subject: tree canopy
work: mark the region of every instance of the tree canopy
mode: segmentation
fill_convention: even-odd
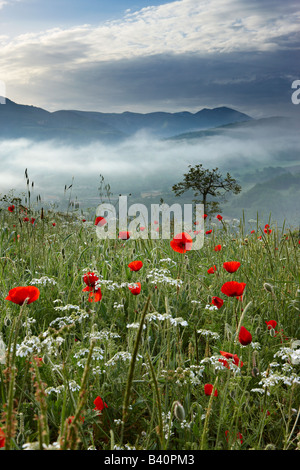
[[[227,172],[226,176],[222,175],[218,168],[210,169],[204,169],[202,164],[198,164],[194,166],[190,165],[188,173],[184,174],[184,180],[172,186],[172,189],[175,193],[176,196],[180,196],[188,190],[193,190],[195,199],[194,202],[201,203],[204,205],[204,213],[208,214],[212,214],[220,210],[220,202],[212,200],[212,199],[216,198],[225,200],[225,193],[231,192],[237,194],[241,191],[241,187],[231,175]]]

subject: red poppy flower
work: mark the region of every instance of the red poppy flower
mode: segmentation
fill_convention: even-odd
[[[130,237],[130,232],[128,231],[120,231],[118,237],[120,239],[124,240],[128,240]]]
[[[139,282],[133,284],[128,286],[130,290],[133,295],[138,295],[140,293],[141,289],[141,283]]]
[[[158,225],[156,224],[160,223],[156,220],[154,222],[154,224]]]
[[[82,219],[82,222],[86,222],[86,219]]]
[[[272,229],[270,229],[268,224],[267,224],[264,229],[264,233],[269,234],[272,232]]]
[[[68,419],[68,423],[71,424],[74,418],[74,416],[70,416]],[[85,418],[83,417],[85,416],[80,416],[79,418],[82,423],[84,423]]]
[[[241,433],[239,431],[237,434],[237,438],[239,439],[241,444],[243,443],[243,437]],[[227,429],[225,432],[226,439],[228,443],[228,438],[229,432]]]
[[[107,222],[105,218],[100,216],[95,219],[95,223],[96,227],[97,225],[102,226],[106,224]]]
[[[232,273],[236,272],[239,268],[241,264],[240,262],[234,261],[230,261],[228,262],[224,262],[223,265],[224,268],[227,272]]]
[[[5,446],[5,434],[1,428],[0,429],[0,448],[6,447]]]
[[[31,218],[30,221],[31,224],[35,224],[34,223],[36,219],[35,218]]]
[[[55,227],[56,225],[55,221],[54,223],[53,221],[52,226]]]
[[[191,237],[188,233],[184,232],[183,233],[177,234],[170,243],[171,248],[175,251],[181,253],[185,253],[186,251],[190,251],[192,248],[192,244],[193,242]]]
[[[222,247],[220,244],[214,247],[214,251],[221,251]]]
[[[100,396],[97,396],[93,403],[95,404],[95,406],[94,410],[96,410],[102,412],[102,411],[104,408],[104,407],[108,408],[108,405],[104,402]]]
[[[204,387],[204,391],[205,395],[210,396],[212,393],[213,389],[213,385],[211,384],[205,384]],[[216,388],[214,391],[214,396],[216,397],[218,396],[218,392]]]
[[[24,217],[23,220],[24,222],[28,222],[29,220],[29,218],[28,217]]]
[[[203,216],[202,216],[204,220],[209,216],[207,214],[203,214]]]
[[[236,354],[232,354],[227,352],[221,351],[219,353],[227,359],[231,359],[236,366],[240,365],[241,368],[243,366],[243,362],[241,361],[240,360]],[[222,362],[225,367],[229,368],[229,365],[227,361],[223,359],[221,359],[220,357],[219,362]]]
[[[207,231],[206,230],[205,234],[209,234],[212,233],[212,229],[211,229]]]
[[[244,346],[249,345],[252,341],[252,336],[250,332],[243,326],[241,326],[239,333],[239,342]]]
[[[131,270],[132,271],[138,271],[142,268],[143,264],[143,262],[139,260],[135,260],[137,261],[130,262],[128,265],[128,266]]]
[[[246,285],[246,283],[241,283],[234,281],[231,281],[224,283],[222,287],[221,288],[221,292],[229,297],[237,297],[242,295]]]
[[[94,272],[88,272],[83,276],[83,280],[87,286],[94,287],[95,287],[96,282],[100,279],[99,278]]]
[[[25,286],[23,287],[16,287],[10,290],[8,295],[5,299],[11,301],[14,303],[19,305],[23,305],[27,299],[27,304],[29,304],[35,301],[39,298],[40,292],[38,288],[34,286]]]
[[[8,207],[8,211],[11,212],[13,212],[15,208],[15,207],[16,206],[12,205]]]
[[[101,300],[102,298],[102,293],[100,288],[98,287],[88,286],[83,289],[83,292],[89,292],[88,302],[97,302]]]
[[[265,321],[265,322],[267,325],[268,330],[273,329],[275,329],[277,325],[277,322],[274,320],[268,320],[270,321]]]
[[[219,213],[216,217],[217,219],[221,221],[223,218]]]
[[[217,270],[216,266],[214,264],[214,266],[208,269],[207,272],[209,274],[214,274]]]
[[[253,230],[252,229],[251,234],[255,233],[255,230]]]
[[[216,296],[212,297],[212,305],[216,306],[219,310],[222,307],[224,302],[223,299],[220,298]]]
[[[35,362],[38,367],[41,367],[43,363],[43,358],[41,357],[36,356],[34,357],[33,358]],[[30,364],[32,364],[31,360],[29,363]]]
[[[83,276],[83,280],[87,286],[83,290],[83,292],[89,292],[88,302],[97,302],[101,300],[102,298],[102,293],[100,287],[96,287],[96,284],[99,279],[99,277],[93,272],[88,272]]]
[[[144,231],[145,229],[145,227],[144,226],[140,226],[140,231]]]

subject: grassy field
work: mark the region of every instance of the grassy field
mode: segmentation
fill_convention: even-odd
[[[7,450],[22,449],[47,449],[108,450],[116,449],[177,450],[291,450],[300,449],[299,418],[300,349],[299,326],[300,293],[299,280],[299,233],[277,227],[275,222],[263,221],[248,229],[243,221],[227,224],[215,218],[205,221],[205,230],[213,229],[205,238],[204,248],[181,253],[173,250],[169,240],[98,240],[93,219],[84,221],[78,214],[44,213],[42,219],[40,210],[23,211],[17,204],[11,212],[3,202],[1,213],[0,254],[0,447]],[[223,284],[236,281],[243,292],[224,291]],[[228,272],[222,264],[229,261],[241,263],[236,272]],[[36,286],[39,296],[30,298],[37,290],[12,291],[17,287]],[[127,265],[136,260],[142,261],[142,267],[136,272]],[[139,281],[141,292],[134,294],[129,287]],[[23,293],[33,301],[22,302]],[[222,301],[213,303],[215,296]]]

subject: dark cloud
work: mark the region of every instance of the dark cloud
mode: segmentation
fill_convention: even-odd
[[[256,117],[272,115],[292,115],[300,111],[291,102],[292,91],[291,86],[293,80],[299,79],[300,50],[293,51],[255,52],[202,55],[196,54],[164,54],[142,58],[126,59],[110,62],[96,62],[91,64],[46,75],[43,80],[35,83],[34,97],[41,96],[40,106],[43,106],[43,90],[48,89],[46,107],[50,97],[53,109],[70,109],[70,103],[74,103],[72,108],[108,112],[112,111],[119,112],[127,110],[140,112],[161,110],[172,111],[183,109],[196,111],[204,107],[230,106]]]
[[[247,0],[209,1],[204,4],[189,0],[166,3],[159,8],[151,7],[124,16],[123,21],[111,22],[97,26],[83,25],[65,29],[56,28],[36,34],[28,33],[4,45],[0,61],[3,78],[7,77],[7,96],[16,101],[43,107],[51,111],[59,109],[75,109],[114,112],[130,111],[145,112],[161,110],[170,111],[186,110],[195,111],[204,107],[230,106],[254,116],[298,114],[299,110],[291,101],[293,80],[299,79],[300,45],[300,32],[296,23],[298,19],[298,2],[273,0]]]

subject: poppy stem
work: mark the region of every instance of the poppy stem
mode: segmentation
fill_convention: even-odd
[[[162,411],[160,395],[157,380],[156,378],[154,369],[148,351],[147,353],[147,358],[151,373],[153,385],[154,385],[154,389],[156,397],[158,410],[159,430],[159,435],[161,447],[162,450],[166,450],[163,428]]]
[[[6,421],[5,427],[6,431],[5,450],[11,450],[11,443],[13,436],[14,421],[13,416],[13,406],[15,387],[16,370],[15,363],[18,334],[21,323],[21,319],[27,303],[28,302],[24,302],[20,309],[19,315],[16,321],[15,326],[12,330],[14,331],[14,339],[12,348],[12,352],[11,357],[8,353],[7,359],[9,372],[10,374],[9,379],[8,400],[7,404]]]
[[[241,325],[247,311],[250,307],[252,305],[252,301],[250,301],[246,306],[244,309],[240,318],[236,333],[235,340],[236,343],[238,341],[238,337]]]
[[[150,297],[149,295],[143,311],[141,319],[140,324],[136,338],[135,344],[131,360],[129,371],[123,405],[122,420],[122,424],[120,442],[121,447],[123,442],[124,436],[124,431],[125,423],[127,416],[129,401],[131,390],[131,386],[133,381],[133,377],[135,365],[138,349],[142,334],[145,317],[148,310],[149,305],[150,301]]]
[[[216,390],[216,386],[218,381],[218,377],[216,377],[210,397],[207,410],[205,417],[205,420],[202,435],[201,439],[200,450],[205,450],[207,440],[207,436],[206,436],[208,429],[209,418],[211,413],[213,400],[214,398],[214,391]]]

